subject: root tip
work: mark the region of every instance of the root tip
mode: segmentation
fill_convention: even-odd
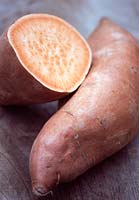
[[[36,186],[34,187],[33,188],[33,193],[34,195],[39,197],[44,196],[46,196],[52,192],[48,190],[43,186]]]

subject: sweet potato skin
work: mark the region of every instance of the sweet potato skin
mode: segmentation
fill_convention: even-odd
[[[0,81],[1,79],[0,88],[0,105],[10,105],[17,104],[15,105],[22,104],[31,104],[47,102],[54,100],[56,100],[63,97],[68,94],[65,93],[53,91],[44,86],[40,83],[30,74],[26,71],[19,61],[15,53],[8,40],[7,34],[8,30],[3,33],[3,34],[0,38],[0,42],[1,46],[0,51]]]
[[[30,157],[30,170],[32,181],[33,190],[36,195],[45,195],[60,182],[66,182],[76,178],[88,169],[103,160],[107,157],[118,151],[130,142],[135,135],[138,128],[139,114],[139,55],[139,51],[137,41],[126,31],[108,19],[103,19],[93,34],[92,33],[88,40],[93,52],[93,66],[86,79],[78,90],[73,96],[43,127],[33,145]]]

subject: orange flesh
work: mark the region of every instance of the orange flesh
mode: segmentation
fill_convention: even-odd
[[[89,69],[91,62],[91,53],[90,49],[85,41],[79,33],[70,25],[61,19],[50,15],[42,14],[33,14],[22,17],[18,20],[9,28],[8,33],[8,37],[9,41],[21,63],[25,68],[29,72],[40,82],[45,86],[56,91],[63,92],[71,92],[75,90],[81,83],[85,77]]]

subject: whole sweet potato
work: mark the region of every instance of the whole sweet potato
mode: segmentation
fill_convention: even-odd
[[[30,170],[32,181],[33,190],[36,195],[45,195],[54,187],[61,182],[66,182],[76,178],[88,169],[103,160],[107,157],[118,151],[130,142],[133,138],[138,128],[139,123],[139,50],[136,41],[133,36],[110,20],[105,18],[100,23],[96,30],[91,35],[88,40],[93,52],[93,66],[86,79],[78,90],[73,96],[43,127],[34,143],[31,153],[30,160]]]
[[[81,35],[77,32],[75,28],[63,20],[55,16],[44,14],[31,14],[22,17],[15,21],[0,38],[0,78],[1,82],[0,87],[0,105],[19,104],[27,104],[47,102],[56,100],[76,90],[86,76],[91,64],[91,51],[87,43]]]

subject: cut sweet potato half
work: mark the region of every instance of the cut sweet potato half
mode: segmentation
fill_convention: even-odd
[[[46,102],[58,99],[77,89],[87,75],[91,62],[91,51],[87,43],[81,35],[69,24],[63,20],[55,16],[44,14],[32,14],[24,16],[11,25],[8,29],[2,36],[0,40],[2,48],[0,51],[0,61],[1,59],[0,68],[1,80],[3,83],[0,89],[2,95],[0,95],[0,104],[18,104],[39,103]]]

